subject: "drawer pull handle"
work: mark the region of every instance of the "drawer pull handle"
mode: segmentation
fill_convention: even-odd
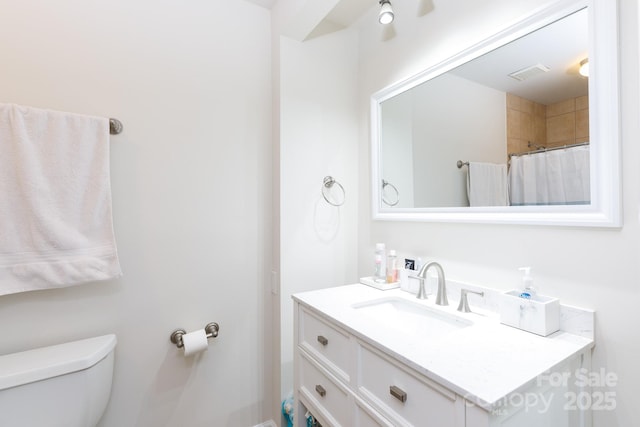
[[[390,394],[397,399],[404,403],[406,401],[407,397],[407,393],[405,392],[401,389],[395,386],[390,386]]]
[[[316,385],[315,388],[316,392],[322,397],[324,397],[326,394],[326,390],[320,385]]]
[[[326,346],[328,343],[328,339],[321,335],[317,337],[317,341],[323,345],[324,346]]]

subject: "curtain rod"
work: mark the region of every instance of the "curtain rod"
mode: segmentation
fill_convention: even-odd
[[[582,146],[589,145],[589,142],[581,142],[583,143],[570,144],[562,146],[548,148],[544,147],[538,148],[534,150],[520,153],[512,153],[508,154],[509,159],[513,156],[519,156],[539,153],[551,151],[576,147]]]

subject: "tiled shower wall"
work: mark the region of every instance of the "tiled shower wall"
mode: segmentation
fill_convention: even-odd
[[[548,105],[540,104],[512,94],[507,94],[507,135],[508,153],[520,153],[532,150],[541,146],[549,148],[589,141],[589,115],[588,96],[583,96]]]

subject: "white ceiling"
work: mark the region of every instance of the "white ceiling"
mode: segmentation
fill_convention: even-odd
[[[247,0],[250,2],[262,7],[269,9],[271,9],[276,2],[278,0]]]
[[[343,28],[350,26],[357,19],[368,9],[378,4],[378,0],[339,0],[336,6],[324,19]],[[278,0],[247,0],[250,2],[262,7],[269,9],[271,9]]]
[[[510,43],[457,68],[451,72],[459,76],[502,91],[512,93],[545,105],[588,94],[588,80],[578,74],[579,62],[588,56],[588,25],[587,10],[584,9]],[[549,72],[537,75],[521,82],[508,76],[512,73],[537,64],[541,64],[551,68]]]
[[[370,8],[379,5],[378,0],[341,0],[331,12],[327,16],[325,19],[344,28],[348,27],[352,24]]]
[[[588,56],[588,25],[587,10],[584,9],[478,58],[449,72],[466,79],[546,105],[563,100],[588,94],[588,80],[578,75],[579,62]],[[301,39],[351,26],[358,19],[368,10],[373,7],[378,7],[378,0],[334,0],[335,6],[327,13],[315,21],[318,26],[315,31],[310,27],[301,32]],[[537,75],[524,81],[518,81],[508,76],[514,72],[537,64],[541,64],[550,68],[549,72]],[[248,0],[263,7],[271,8],[278,0]],[[297,21],[303,20],[301,15]]]

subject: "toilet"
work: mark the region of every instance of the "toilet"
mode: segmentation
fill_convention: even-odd
[[[109,400],[112,383],[114,356],[114,350],[117,341],[115,335],[111,334],[92,338],[0,356],[0,424],[4,427],[95,427],[102,416]]]

